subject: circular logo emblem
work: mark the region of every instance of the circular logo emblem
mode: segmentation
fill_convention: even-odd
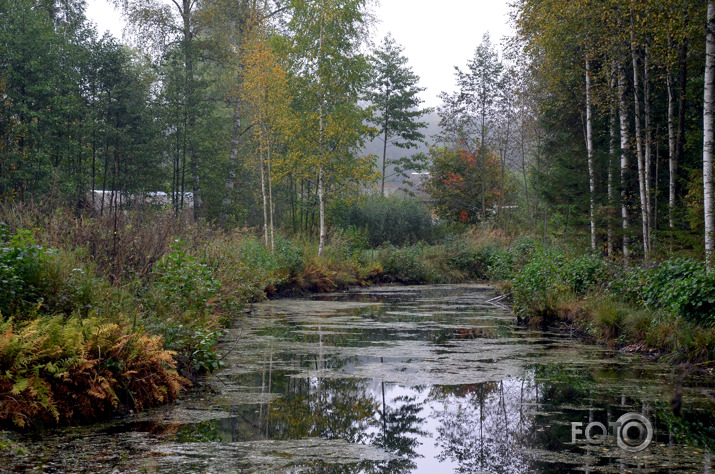
[[[653,440],[653,428],[651,422],[643,415],[636,413],[626,413],[617,420],[617,430],[616,437],[617,445],[623,450],[634,453],[639,452],[647,448]]]

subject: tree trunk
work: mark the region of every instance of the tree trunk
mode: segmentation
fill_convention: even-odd
[[[386,154],[388,139],[388,112],[387,107],[384,111],[384,121],[385,123],[383,151],[382,162],[381,190],[381,196],[385,196],[385,186],[386,164]],[[389,92],[388,90],[386,102],[389,100]]]
[[[266,157],[267,159],[268,189],[269,220],[270,240],[270,244],[271,252],[273,252],[275,248],[274,231],[274,208],[272,190],[272,177],[271,160],[271,156],[270,137],[267,142],[267,153]]]
[[[712,271],[713,259],[713,251],[715,247],[715,219],[713,177],[714,130],[715,108],[715,0],[708,1],[707,16],[706,63],[704,77],[704,115],[703,168],[704,203],[705,243],[705,254],[708,271]]]
[[[524,192],[527,215],[528,216],[535,216],[537,212],[531,213],[531,209],[527,169],[526,162],[526,149],[525,144],[526,140],[525,135],[526,133],[524,129],[525,127],[524,120],[522,117],[520,130],[521,166],[522,176],[524,183]],[[532,222],[532,218],[529,217],[529,227],[530,229],[535,227]]]
[[[651,169],[652,165],[652,141],[651,118],[650,83],[650,79],[648,59],[648,49],[646,45],[644,52],[643,76],[644,88],[644,117],[645,137],[644,160],[644,173],[646,200],[646,211],[648,218],[648,250],[652,251],[652,243],[651,239],[652,231],[655,225],[652,209],[652,191],[651,187],[652,175]]]
[[[325,217],[324,194],[324,170],[322,161],[325,157],[323,147],[324,133],[323,110],[323,97],[321,96],[319,107],[319,152],[321,161],[318,166],[318,176],[317,191],[319,206],[319,241],[318,256],[322,256],[325,245]],[[324,12],[321,11],[319,42],[319,50],[318,57],[322,59],[322,49],[324,29]]]
[[[189,155],[191,167],[193,190],[193,213],[196,220],[201,216],[202,201],[200,177],[199,174],[199,158],[195,143],[195,136],[197,119],[196,114],[196,100],[194,86],[194,60],[192,48],[191,13],[192,2],[189,0],[183,0],[183,28],[184,58],[186,70],[186,85],[188,116],[188,128],[187,132],[193,136],[188,140],[189,146]]]
[[[621,137],[620,176],[621,186],[620,194],[621,200],[621,215],[623,234],[623,254],[625,262],[628,262],[629,256],[629,243],[630,245],[629,230],[628,199],[629,171],[630,138],[629,129],[628,104],[627,99],[626,84],[627,80],[624,66],[619,64],[618,84],[619,106],[619,114]]]
[[[673,78],[670,68],[668,68],[667,73],[668,109],[667,115],[668,131],[668,159],[669,179],[668,224],[670,229],[674,230],[674,216],[676,196],[677,171],[678,161],[677,163],[676,144],[675,117],[675,98]]]
[[[592,251],[596,252],[596,236],[595,213],[595,183],[593,157],[593,135],[591,99],[591,89],[590,62],[587,58],[585,62],[586,72],[586,139],[589,182],[590,223],[591,243],[591,247]]]
[[[240,141],[241,127],[240,102],[237,101],[234,108],[233,122],[234,120],[233,135],[231,141],[231,145],[228,162],[228,172],[225,184],[225,189],[222,204],[221,212],[219,218],[219,224],[222,228],[226,228],[228,216],[235,186],[236,171]]]
[[[269,246],[268,216],[268,206],[266,188],[266,183],[264,167],[264,162],[262,146],[259,152],[259,162],[261,183],[262,203],[263,207],[264,235],[264,240],[267,247]]]
[[[616,106],[615,101],[610,100],[609,123],[609,151],[607,177],[607,194],[609,210],[615,209],[615,201],[613,181],[613,168],[616,155]],[[613,235],[613,213],[609,212],[607,236],[607,256],[612,257],[614,252]],[[611,71],[611,91],[617,90],[616,81],[616,72],[614,67]]]
[[[318,182],[319,215],[319,246],[318,255],[322,256],[325,246],[326,237],[325,216],[324,184],[324,173],[322,165],[319,167]]]
[[[639,194],[641,211],[643,249],[646,260],[649,255],[648,236],[649,230],[648,226],[649,222],[646,199],[645,177],[643,153],[643,145],[641,125],[641,110],[639,92],[638,61],[634,36],[633,25],[631,22],[631,55],[633,67],[633,81],[634,101],[635,123],[636,147],[636,155],[638,175]]]

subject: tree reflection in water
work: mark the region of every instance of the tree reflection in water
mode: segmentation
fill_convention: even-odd
[[[528,444],[527,440],[533,425],[528,422],[528,416],[522,410],[524,401],[534,396],[534,386],[525,380],[507,380],[498,382],[488,382],[458,386],[434,386],[430,395],[433,400],[441,402],[441,410],[434,412],[439,422],[437,444],[441,450],[438,456],[440,461],[451,460],[455,465],[456,472],[528,472],[532,459],[524,449]]]
[[[416,436],[425,436],[429,434],[420,428],[425,419],[420,416],[423,403],[416,402],[417,397],[404,395],[396,397],[387,405],[385,398],[385,383],[384,380],[381,384],[382,394],[382,409],[377,412],[376,426],[379,430],[373,439],[372,443],[383,448],[395,456],[392,460],[374,465],[374,472],[405,473],[410,472],[416,468],[415,458],[422,457],[416,450],[421,444]]]

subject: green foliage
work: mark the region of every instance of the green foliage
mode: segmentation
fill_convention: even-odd
[[[189,368],[189,372],[200,373],[211,373],[225,365],[216,351],[216,344],[224,331],[198,325],[192,326],[177,325],[169,323],[162,328],[157,328],[164,335],[166,348],[176,352],[175,357],[182,367]]]
[[[337,226],[344,230],[351,228],[362,231],[369,240],[370,245],[375,248],[386,242],[396,246],[415,244],[420,241],[430,242],[434,240],[435,228],[431,216],[423,204],[416,200],[398,197],[384,197],[376,195],[370,195],[341,209],[336,209],[334,218]]]
[[[465,235],[451,236],[443,241],[442,246],[447,257],[449,267],[464,273],[465,276],[471,279],[476,279],[485,280],[490,278],[490,270],[496,262],[497,256],[501,253],[494,245],[479,246],[475,245]]]
[[[541,245],[535,240],[528,237],[522,237],[514,241],[511,247],[504,249],[497,249],[492,257],[488,270],[491,279],[498,281],[504,281],[511,280],[521,268],[529,262],[533,253]]]
[[[369,121],[376,127],[376,136],[385,141],[382,159],[382,194],[389,164],[397,165],[394,172],[406,178],[408,170],[417,170],[423,166],[417,157],[402,157],[398,159],[387,158],[387,149],[391,145],[404,149],[415,148],[420,141],[424,141],[425,137],[421,130],[428,124],[417,121],[430,110],[419,110],[421,102],[418,94],[426,89],[417,86],[419,79],[407,64],[407,58],[402,54],[404,49],[388,34],[370,58],[370,62],[373,72],[367,97],[377,112]]]
[[[168,298],[172,298],[176,305],[198,311],[205,311],[210,299],[215,296],[220,287],[220,283],[214,279],[211,269],[204,263],[197,262],[194,257],[186,254],[183,250],[181,240],[176,240],[174,247],[174,252],[164,257],[155,265],[154,272],[156,276],[156,287],[165,293]]]
[[[399,248],[395,247],[388,243],[379,249],[379,259],[382,264],[383,271],[392,280],[404,283],[422,283],[428,281],[434,281],[431,277],[430,269],[425,262],[425,253],[428,249],[426,245],[422,244]]]
[[[635,268],[626,272],[622,280],[616,280],[611,286],[612,291],[635,304],[657,309],[665,309],[683,317],[687,320],[698,324],[711,325],[715,324],[715,275],[707,272],[703,263],[694,260],[678,258],[665,261],[655,268]]]
[[[295,242],[278,235],[275,240],[275,248],[274,252],[275,264],[282,272],[287,272],[288,277],[296,276],[304,267],[306,258],[305,251]]]
[[[40,291],[43,285],[42,276],[42,270],[48,257],[52,252],[36,244],[32,234],[25,229],[12,236],[4,224],[0,224],[0,314],[8,316],[27,309],[35,305],[41,300]]]
[[[562,253],[552,248],[544,248],[536,251],[529,262],[517,272],[512,282],[515,309],[519,314],[543,316],[551,314],[559,303],[574,295],[568,283],[564,268],[566,260]]]
[[[515,245],[516,261],[527,259],[527,263],[517,269],[511,281],[516,311],[526,315],[548,315],[553,313],[558,305],[576,297],[581,297],[594,290],[604,283],[608,275],[607,269],[602,259],[593,255],[572,256],[555,247],[534,247],[532,242],[524,241]]]

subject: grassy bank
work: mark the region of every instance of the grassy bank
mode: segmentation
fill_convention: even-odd
[[[710,364],[715,358],[715,275],[707,273],[703,263],[689,259],[671,259],[658,262],[642,262],[624,266],[619,262],[611,262],[594,255],[587,255],[559,246],[544,246],[531,239],[520,239],[494,256],[489,265],[490,276],[500,287],[503,292],[511,295],[515,313],[524,321],[535,326],[566,324],[583,337],[632,351],[645,352],[666,357],[669,361]]]
[[[172,401],[200,375],[223,365],[214,348],[226,325],[249,303],[269,296],[331,291],[351,286],[381,283],[440,283],[491,281],[511,297],[516,315],[531,325],[564,324],[586,338],[624,348],[661,354],[676,362],[707,363],[715,360],[715,279],[695,260],[671,260],[645,266],[622,266],[595,256],[581,255],[564,247],[543,245],[529,238],[511,239],[498,232],[442,230],[433,233],[429,243],[397,242],[378,245],[366,238],[369,233],[351,226],[334,232],[322,257],[312,239],[277,237],[272,251],[250,230],[227,232],[183,218],[151,212],[117,214],[116,219],[80,217],[62,209],[49,213],[18,207],[0,209],[0,406],[0,426],[22,428],[89,422]]]
[[[310,239],[277,237],[272,252],[250,230],[228,232],[159,212],[121,213],[111,217],[83,217],[61,209],[49,212],[27,207],[0,208],[0,425],[21,428],[88,422],[172,401],[200,375],[223,365],[214,347],[225,327],[245,304],[278,294],[331,291],[349,286],[376,283],[444,283],[485,279],[492,242],[500,239],[498,235],[443,237],[436,246],[420,243],[400,247],[388,244],[373,248],[359,231],[335,232],[323,256],[317,256],[317,245]]]

